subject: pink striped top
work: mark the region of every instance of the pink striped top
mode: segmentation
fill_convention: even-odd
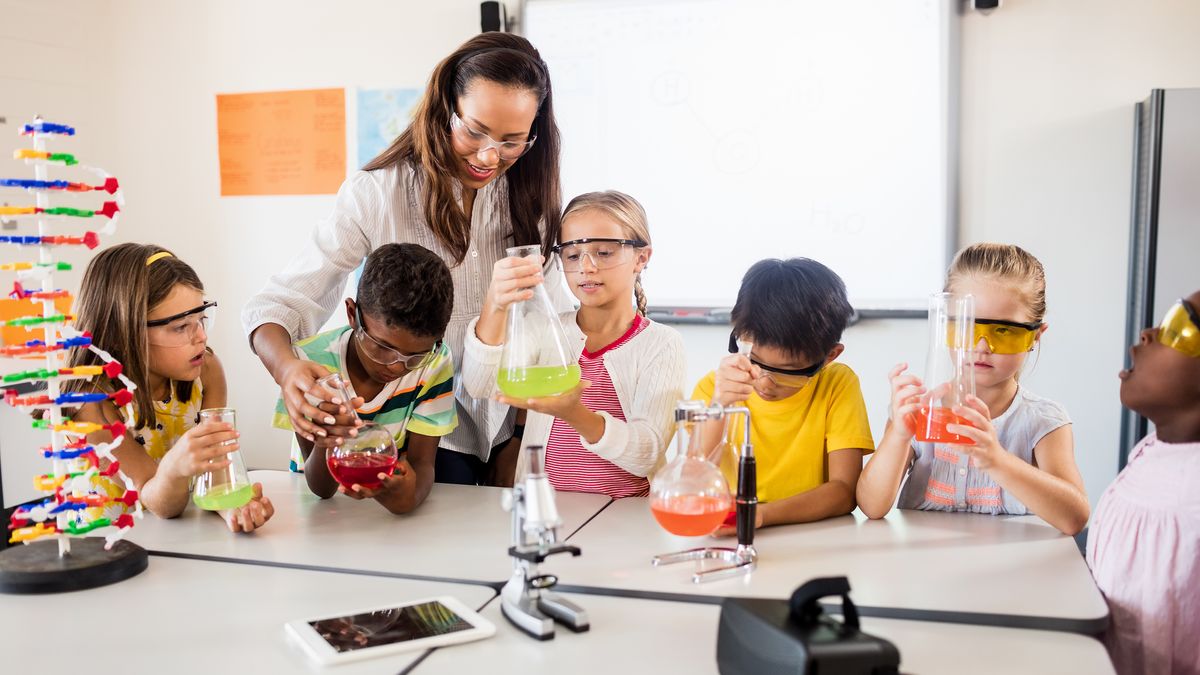
[[[555,418],[552,424],[545,457],[547,476],[556,490],[605,494],[614,498],[649,495],[649,485],[647,478],[634,475],[583,447],[579,434],[561,419]],[[609,373],[604,364],[604,358],[607,353],[620,348],[645,329],[650,322],[638,314],[629,330],[613,343],[593,353],[584,349],[579,360],[582,378],[591,382],[591,386],[580,394],[582,403],[594,412],[604,412],[621,421],[627,421]]]

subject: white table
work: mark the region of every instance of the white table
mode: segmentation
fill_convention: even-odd
[[[435,484],[427,501],[411,514],[394,516],[373,500],[353,500],[341,494],[324,501],[309,492],[302,475],[279,471],[251,471],[251,480],[263,483],[263,490],[275,506],[275,516],[262,529],[247,535],[230,533],[222,520],[191,505],[179,519],[163,520],[149,514],[135,526],[128,538],[153,553],[258,562],[315,569],[346,570],[442,580],[493,583],[506,579],[512,570],[507,550],[511,542],[511,515],[501,509],[499,488]],[[564,523],[561,531],[564,538],[603,508],[611,500],[602,495],[559,493],[557,504]]]
[[[76,675],[83,673],[155,673],[211,675],[222,672],[257,673],[290,673],[316,670],[317,664],[287,638],[283,624],[292,620],[328,616],[433,596],[450,595],[477,609],[494,596],[494,591],[482,586],[275,568],[253,565],[151,557],[148,569],[137,576],[116,584],[80,592],[35,596],[5,595],[0,613],[0,653],[4,654],[4,672]],[[337,675],[394,674],[411,665],[424,652],[416,651],[337,667]],[[61,625],[70,626],[56,638],[51,631]]]
[[[716,644],[720,608],[714,605],[568,593],[570,599],[588,610],[592,624],[590,632],[575,634],[560,628],[552,641],[539,642],[518,631],[501,616],[499,598],[490,601],[482,614],[497,625],[497,635],[487,640],[435,650],[412,671],[417,675],[473,673],[526,675],[530,673],[686,673],[690,675],[717,673]],[[1103,675],[1114,673],[1103,644],[1090,637],[1069,633],[863,617],[863,630],[894,642],[901,652],[901,671],[907,674],[932,675],[1039,673],[1085,673]]]
[[[848,576],[854,601],[868,614],[898,618],[932,619],[1028,628],[1066,630],[1095,634],[1107,623],[1107,607],[1073,541],[1034,517],[1008,517],[895,510],[882,521],[868,521],[861,513],[810,524],[766,528],[756,533],[755,543],[760,556],[757,570],[748,576],[699,584],[691,583],[691,563],[651,568],[652,556],[702,545],[734,545],[734,539],[686,538],[666,534],[653,519],[645,498],[628,498],[611,504],[570,540],[583,551],[579,558],[552,558],[543,566],[569,588],[602,589],[620,594],[663,599],[705,599],[716,603],[722,595],[785,598],[803,582],[814,577]]]

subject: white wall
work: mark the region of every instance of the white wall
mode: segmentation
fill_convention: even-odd
[[[73,70],[78,59],[61,58],[40,71],[18,72],[9,58],[1,58],[0,86],[18,79],[60,83],[87,79],[92,93],[63,115],[102,131],[104,161],[127,187],[128,206],[119,239],[155,242],[173,248],[195,266],[222,308],[212,340],[233,382],[230,403],[242,412],[243,446],[251,466],[283,466],[286,437],[266,426],[277,391],[246,345],[237,316],[243,301],[291,256],[332,202],[332,197],[219,198],[214,94],[231,92],[343,86],[421,86],[436,61],[478,29],[478,3],[473,0],[406,1],[366,0],[338,3],[215,0],[199,3],[126,0],[108,3],[0,1],[0,57],[24,52],[30,41],[9,28],[15,19],[51,8],[89,9],[72,21],[106,36],[109,43],[85,64],[99,69],[93,79]],[[1118,425],[1117,371],[1122,361],[1132,134],[1132,105],[1155,87],[1200,86],[1200,5],[1184,1],[1060,0],[1010,0],[990,16],[971,14],[962,19],[961,241],[1001,240],[1026,246],[1043,260],[1049,273],[1049,330],[1038,365],[1024,379],[1033,390],[1062,402],[1074,416],[1079,459],[1093,502],[1116,471]],[[894,362],[907,359],[919,370],[924,354],[924,322],[892,320],[863,323],[847,332],[845,360],[859,373],[878,437],[887,403],[886,372]],[[684,327],[691,381],[699,378],[723,353],[728,328]],[[16,106],[0,98],[0,115],[26,114],[53,92],[40,84],[22,90]]]

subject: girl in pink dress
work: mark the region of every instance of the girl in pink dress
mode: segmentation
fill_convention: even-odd
[[[1132,366],[1121,372],[1121,403],[1151,420],[1156,428],[1131,452],[1127,465],[1101,497],[1091,526],[1087,548],[1087,562],[1110,607],[1111,620],[1106,639],[1116,669],[1121,675],[1200,674],[1200,312],[1200,290],[1171,307],[1160,326],[1142,331],[1139,343],[1131,348]]]

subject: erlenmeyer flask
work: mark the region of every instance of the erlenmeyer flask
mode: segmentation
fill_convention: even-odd
[[[510,305],[507,313],[505,338],[498,375],[498,387],[506,395],[516,398],[530,398],[556,396],[572,389],[580,382],[580,369],[574,357],[574,351],[568,343],[564,330],[544,285],[533,287],[533,298]],[[537,259],[541,251],[538,245],[507,248],[507,256]]]
[[[225,456],[230,462],[229,466],[211,470],[197,477],[193,487],[192,501],[201,509],[214,511],[241,507],[250,501],[253,496],[253,488],[248,476],[240,451],[232,451]],[[210,420],[228,423],[236,429],[236,411],[231,408],[216,408],[199,411],[200,423]]]
[[[718,466],[708,456],[718,457],[721,453],[715,450],[707,455],[701,448],[701,425],[705,424],[703,412],[706,406],[701,401],[682,401],[676,410],[675,458],[655,475],[651,485],[650,504],[652,513],[661,526],[669,532],[683,536],[698,536],[710,534],[724,521],[733,503],[729,485]]]
[[[974,444],[969,438],[946,431],[947,424],[970,425],[967,421],[952,412],[952,407],[966,405],[966,396],[975,394],[973,357],[974,343],[974,296],[937,293],[930,296],[929,311],[929,339],[924,382],[927,392],[922,398],[919,410],[914,416],[913,425],[917,441],[952,444]]]
[[[327,465],[332,476],[341,485],[349,490],[355,484],[368,489],[377,489],[383,484],[378,474],[390,475],[398,462],[398,453],[392,434],[383,426],[373,422],[365,422],[358,428],[356,436],[345,438],[342,445],[328,448],[326,455]]]

